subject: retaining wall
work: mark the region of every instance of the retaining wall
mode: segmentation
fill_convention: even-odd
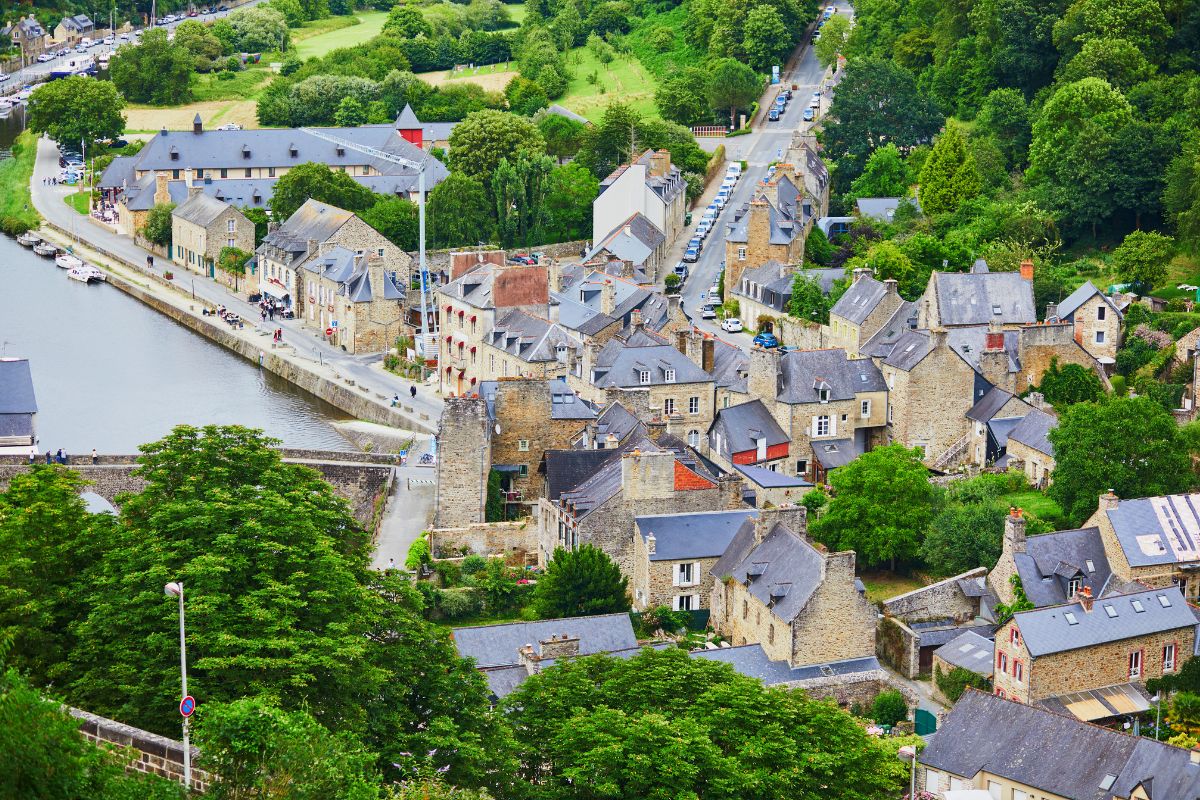
[[[531,517],[520,520],[490,523],[480,523],[458,528],[439,528],[431,531],[431,552],[435,558],[455,557],[464,551],[468,554],[509,556],[514,552],[537,552],[538,526]]]
[[[99,746],[112,745],[123,748],[130,748],[131,759],[126,767],[127,771],[154,775],[184,784],[183,755],[183,746],[180,742],[74,708],[68,708],[69,713],[80,722],[80,734],[88,741]],[[192,746],[191,750],[192,772],[191,789],[196,792],[205,792],[212,782],[212,775],[194,766],[198,759],[199,751]]]

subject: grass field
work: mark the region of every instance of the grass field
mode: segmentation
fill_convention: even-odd
[[[265,67],[258,67],[235,73],[211,73],[198,75],[193,87],[194,102],[205,102],[221,100],[244,100],[255,99],[266,86],[272,76],[270,70]],[[218,76],[231,74],[232,78],[222,79]]]
[[[303,59],[323,56],[335,49],[354,46],[378,36],[387,18],[387,11],[359,12],[356,16],[360,23],[346,25],[336,29],[322,31],[296,42],[295,49],[298,56]]]
[[[125,109],[126,133],[156,133],[163,128],[170,130],[190,130],[195,114],[199,113],[206,130],[231,122],[246,128],[258,128],[257,115],[257,102],[253,100],[224,100],[218,101],[195,102],[186,105],[168,108],[132,105]]]
[[[526,15],[526,6],[521,2],[516,4],[505,4],[505,7],[511,20],[518,26],[523,25]]]
[[[34,209],[31,201],[30,182],[36,158],[36,136],[30,131],[26,131],[19,136],[13,146],[14,157],[0,161],[0,219],[11,217],[22,221],[31,227],[37,227],[41,221],[40,217]]]
[[[636,57],[619,55],[610,64],[602,64],[587,47],[578,47],[567,53],[567,64],[573,75],[565,95],[555,102],[598,123],[608,105],[618,102],[628,105],[646,117],[658,120],[659,114],[654,102],[655,80]],[[594,83],[588,79],[593,73],[597,77]]]
[[[333,16],[328,18],[307,22],[302,27],[290,30],[290,37],[293,42],[298,42],[345,28],[361,24],[357,16]]]
[[[511,79],[517,76],[518,72],[512,69],[506,69],[506,63],[487,65],[454,73],[448,70],[420,73],[419,77],[432,85],[441,85],[446,83],[463,81],[476,83],[488,91],[502,91]]]
[[[90,191],[84,190],[65,196],[63,201],[81,215],[88,215],[90,208]]]
[[[1035,490],[1028,490],[999,497],[1001,504],[1011,507],[1021,508],[1025,511],[1041,519],[1048,520],[1056,520],[1062,516],[1062,510],[1058,503],[1043,493]]]
[[[866,588],[868,600],[873,603],[879,602],[923,587],[926,583],[915,576],[901,575],[887,571],[863,572],[860,577]]]

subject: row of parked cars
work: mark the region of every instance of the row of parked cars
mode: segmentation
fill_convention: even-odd
[[[740,163],[733,163],[728,167],[726,175],[716,196],[704,212],[698,225],[695,234],[688,244],[683,257],[683,263],[695,263],[703,249],[704,243],[708,236],[716,227],[717,219],[729,200],[742,172]],[[679,271],[677,266],[677,275]]]

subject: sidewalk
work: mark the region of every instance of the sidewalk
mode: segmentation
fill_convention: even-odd
[[[275,320],[263,326],[257,306],[234,294],[228,287],[156,257],[154,270],[144,267],[151,253],[78,213],[62,199],[76,188],[43,185],[43,179],[58,174],[58,152],[55,144],[44,138],[38,140],[38,152],[31,185],[33,205],[54,230],[41,232],[53,239],[74,240],[74,248],[90,261],[179,310],[201,318],[201,308],[222,305],[242,317],[246,327],[228,332],[264,350],[270,350],[269,329],[283,328],[285,348],[271,351],[296,367],[343,385],[352,380],[363,398],[383,408],[385,417],[400,411],[417,428],[435,432],[443,404],[433,388],[418,384],[415,400],[409,394],[414,383],[375,367],[382,359],[382,354],[352,355],[330,345],[298,321]],[[391,409],[390,398],[399,394],[403,408]],[[175,273],[172,282],[164,281],[164,267]]]

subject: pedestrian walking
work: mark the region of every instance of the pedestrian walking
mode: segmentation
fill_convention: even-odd
[[[262,309],[260,312],[262,320],[263,321],[265,322],[267,318],[267,313],[265,309]]]
[[[394,558],[389,558],[388,563],[388,570],[396,570],[396,563]]]
[[[65,457],[62,448],[59,448],[56,453],[55,459],[57,463],[61,464],[65,464]]]
[[[413,386],[410,386],[410,395],[414,400],[417,394],[417,390],[415,385],[411,385]]]
[[[45,463],[50,464],[54,463],[53,454],[48,449],[45,454]]]
[[[98,452],[94,447],[91,454],[92,464],[94,465],[98,464]]]
[[[34,463],[37,453],[37,449],[35,445],[31,445],[28,456],[30,465]]]

